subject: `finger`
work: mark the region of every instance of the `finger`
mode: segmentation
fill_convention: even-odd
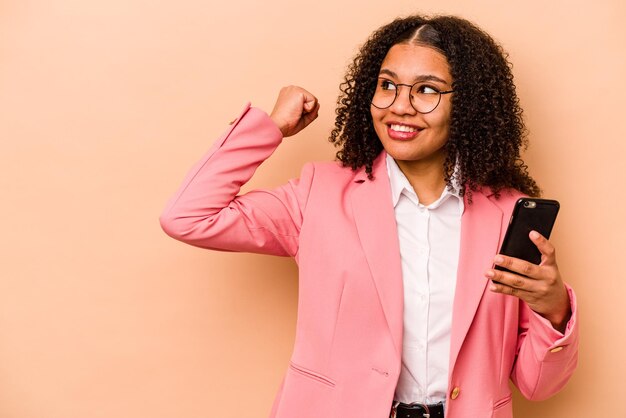
[[[312,96],[307,99],[305,96],[304,109],[306,113],[308,113],[312,112],[317,106],[317,99]]]
[[[529,233],[529,237],[541,253],[542,255],[542,264],[555,264],[556,260],[555,253],[555,247],[543,236],[538,232],[533,230]]]
[[[304,114],[303,117],[307,125],[317,118],[320,106],[318,102],[316,102],[313,107],[309,112]]]
[[[540,270],[538,265],[529,262],[524,260],[512,257],[501,255],[503,254],[498,254],[494,259],[494,264],[503,268],[530,278],[536,278],[538,275]],[[502,272],[499,269],[498,272]]]
[[[312,111],[316,107],[317,103],[317,98],[307,90],[300,88],[300,91],[302,95],[302,99],[303,107],[304,111],[308,113]]]
[[[495,269],[490,269],[485,272],[485,277],[491,280],[508,286],[513,287],[520,289],[525,289],[529,286],[525,282],[531,280],[517,274],[516,274]]]
[[[489,288],[491,292],[514,296],[526,301],[530,299],[532,295],[532,293],[526,290],[514,287],[509,286],[501,283],[496,282],[491,284]]]

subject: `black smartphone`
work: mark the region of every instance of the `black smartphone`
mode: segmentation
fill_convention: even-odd
[[[549,238],[552,230],[560,207],[559,202],[555,200],[532,198],[520,198],[516,203],[499,253],[505,255],[522,259],[538,265],[541,261],[541,253],[530,239],[529,236],[530,231],[535,230],[545,237]],[[507,269],[496,265],[495,269],[507,271]]]

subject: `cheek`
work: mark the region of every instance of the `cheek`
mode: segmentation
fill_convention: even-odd
[[[386,127],[386,125],[382,122],[383,114],[383,110],[372,107],[370,111],[373,124],[374,128],[376,132],[379,136],[385,131]]]
[[[444,117],[440,117],[435,120],[431,120],[429,124],[429,137],[432,142],[433,146],[439,148],[443,147],[447,143],[449,138],[450,130],[449,120]]]
[[[380,120],[383,115],[383,111],[380,109],[373,107],[375,106],[370,106],[370,112],[372,120],[376,123],[377,120]]]
[[[435,119],[433,119],[431,126],[436,128],[441,134],[445,134],[447,136],[450,130],[450,126],[451,118],[450,112],[442,112],[441,114],[437,115]]]

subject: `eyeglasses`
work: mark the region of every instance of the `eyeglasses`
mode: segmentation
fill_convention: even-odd
[[[455,90],[441,91],[437,90],[436,88],[421,81],[417,82],[413,85],[396,83],[384,78],[379,78],[377,82],[376,89],[373,97],[371,103],[374,107],[381,109],[389,108],[396,100],[400,86],[405,86],[410,88],[410,102],[415,111],[424,114],[434,111],[441,101],[441,96],[445,94],[453,93]]]

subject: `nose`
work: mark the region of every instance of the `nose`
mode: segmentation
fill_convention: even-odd
[[[398,84],[395,99],[390,108],[390,110],[399,115],[409,114],[413,115],[417,113],[411,102],[410,94],[412,86],[403,84]],[[402,91],[405,90],[406,92]]]

